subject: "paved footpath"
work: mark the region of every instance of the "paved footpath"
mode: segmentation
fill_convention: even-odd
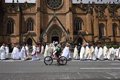
[[[43,60],[37,61],[17,61],[9,60],[7,61],[0,61],[0,80],[100,80],[120,80],[120,61],[83,61],[75,60],[69,61],[67,65],[63,66],[60,66],[56,64],[56,60],[52,65],[49,66],[46,66],[43,62]]]

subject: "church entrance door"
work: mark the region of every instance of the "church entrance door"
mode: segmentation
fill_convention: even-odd
[[[59,37],[57,36],[53,36],[51,41],[54,42],[52,41],[59,42]]]
[[[31,46],[32,46],[32,39],[30,38],[27,39],[27,44]]]

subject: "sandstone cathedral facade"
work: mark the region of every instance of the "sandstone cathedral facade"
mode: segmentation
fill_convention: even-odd
[[[101,43],[108,42],[112,43],[110,42],[116,43],[120,42],[120,4],[112,2],[113,3],[98,3],[96,2],[100,0],[96,0],[95,2],[84,2],[81,0],[38,0],[34,3],[26,3],[28,2],[23,3],[19,3],[19,1],[16,2],[13,0],[12,3],[5,3],[5,0],[0,0],[0,43],[4,42],[8,43],[21,42],[26,42],[30,45],[35,43],[36,42],[40,41],[41,42],[54,42],[52,41],[64,42],[68,41],[74,43],[81,43],[81,44],[85,42],[103,42]],[[72,1],[80,1],[80,3],[75,3]]]

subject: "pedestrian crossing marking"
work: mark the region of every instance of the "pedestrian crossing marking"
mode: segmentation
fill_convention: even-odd
[[[120,67],[93,67],[91,68],[79,68],[82,70],[91,70],[89,69],[94,70],[100,70],[98,69],[104,70],[108,70],[112,69],[117,70],[115,69],[120,69]]]

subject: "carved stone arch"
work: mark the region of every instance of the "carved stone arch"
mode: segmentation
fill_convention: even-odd
[[[47,34],[48,40],[48,42],[53,42],[54,40],[60,42],[60,38],[62,37],[62,31],[63,33],[62,29],[58,26],[59,25],[53,24],[48,30],[46,34]]]
[[[79,36],[77,40],[77,44],[80,45],[84,44],[83,43],[83,38]]]
[[[28,36],[25,37],[24,42],[30,46],[32,46],[33,42],[33,41],[32,37],[28,35]]]

